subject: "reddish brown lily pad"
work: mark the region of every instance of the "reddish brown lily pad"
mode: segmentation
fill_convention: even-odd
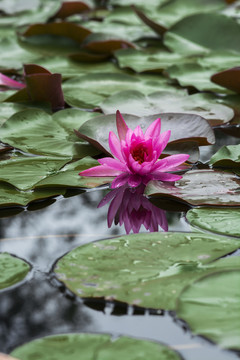
[[[85,39],[82,45],[82,48],[87,50],[96,54],[110,54],[119,49],[135,48],[135,46],[130,42],[126,41],[122,39],[115,38],[114,35],[109,34],[95,33],[96,34],[91,34],[85,38]]]
[[[132,6],[132,7],[138,17],[148,26],[156,33],[159,35],[163,35],[168,29],[164,26],[152,20],[147,16],[139,9],[133,5]]]
[[[207,145],[215,143],[215,137],[213,131],[207,121],[198,115],[194,115],[174,113],[162,113],[153,115],[141,117],[141,118],[133,115],[123,114],[123,116],[128,126],[133,129],[138,125],[140,125],[143,131],[157,118],[161,117],[161,132],[171,130],[170,144],[177,144],[182,142],[191,141],[195,142],[199,145]],[[105,153],[111,154],[108,142],[109,131],[113,131],[117,134],[116,121],[116,116],[112,114],[97,117],[84,123],[76,133],[81,138],[87,141]]]
[[[61,74],[57,73],[53,74],[46,69],[38,65],[32,64],[25,64],[24,67],[25,80],[26,84],[26,88],[22,89],[16,93],[5,100],[7,102],[46,102],[50,103],[53,111],[59,110],[64,108],[65,104],[62,90],[61,86],[62,80]]]
[[[230,69],[229,69],[219,72],[215,74],[211,77],[211,81],[230,90],[240,93],[240,67],[235,67]]]
[[[90,10],[90,7],[85,3],[81,1],[68,1],[62,3],[60,8],[58,11],[52,18],[57,18],[64,19],[72,15],[79,14],[86,12]]]
[[[148,184],[145,193],[151,198],[153,198],[153,202],[156,203],[158,197],[161,199],[165,197],[193,206],[209,205],[220,206],[240,206],[240,195],[239,191],[240,185],[240,178],[231,173],[221,171],[207,170],[195,170],[187,172],[183,175],[182,179],[172,184],[164,182],[153,181]]]

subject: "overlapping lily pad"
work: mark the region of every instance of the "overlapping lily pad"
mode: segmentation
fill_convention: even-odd
[[[209,163],[215,167],[219,167],[236,168],[240,169],[240,145],[227,145],[229,146],[224,146],[216,153],[212,156]]]
[[[30,269],[30,265],[21,259],[18,258],[7,253],[0,253],[0,289],[5,289],[23,280],[29,271]]]
[[[162,131],[171,130],[171,134],[170,143],[184,141],[194,141],[201,145],[213,144],[215,140],[214,134],[209,124],[204,119],[199,116],[186,114],[168,113],[162,113],[149,116],[145,116],[140,118],[136,116],[127,114],[122,114],[128,126],[133,129],[138,125],[140,125],[143,131],[157,118],[160,117],[161,121]],[[100,116],[86,122],[79,128],[78,136],[88,141],[102,151],[108,153],[110,153],[108,142],[108,137],[109,131],[113,131],[117,134],[116,123],[116,114],[110,115]]]
[[[120,110],[120,112],[136,115],[138,116],[149,115],[157,113],[171,112],[191,114],[199,115],[206,119],[212,125],[219,125],[229,121],[233,118],[234,114],[233,110],[230,108],[216,103],[209,94],[198,94],[190,96],[183,92],[169,93],[171,92],[157,92],[150,94],[147,96],[138,91],[133,90],[123,91],[115,94],[106,99],[100,106],[105,114],[112,114],[116,108]]]
[[[224,348],[240,350],[240,330],[239,325],[240,303],[240,273],[239,269],[235,271],[226,271],[213,274],[204,277],[189,286],[184,290],[179,299],[177,309],[178,316],[186,321],[190,327],[191,331],[195,334],[201,335],[217,343]]]
[[[82,360],[92,360],[96,359],[101,360],[109,360],[114,357],[117,360],[123,359],[130,360],[138,359],[165,360],[180,360],[180,356],[173,350],[164,345],[158,343],[145,340],[141,340],[128,337],[119,337],[113,341],[110,335],[100,334],[93,334],[83,333],[81,334],[66,334],[44,337],[25,344],[14,350],[11,354],[21,360],[30,360],[36,353],[39,360],[59,360],[68,358],[69,360],[73,360],[77,359]]]
[[[212,263],[212,261],[238,248],[239,243],[237,239],[213,236],[199,233],[172,233],[156,233],[132,235],[88,244],[77,248],[66,255],[58,261],[54,269],[57,278],[67,286],[76,295],[85,298],[104,298],[110,300],[116,300],[139,306],[151,308],[174,309],[176,300],[182,290],[187,284],[191,283],[202,275],[214,271],[219,268],[234,268],[236,264],[224,259],[218,262]]]
[[[17,113],[7,120],[1,128],[1,141],[9,144],[26,152],[40,155],[65,157],[67,159],[72,158],[81,158],[87,155],[93,155],[99,153],[87,143],[82,141],[75,136],[73,131],[74,127],[77,127],[90,118],[95,116],[91,114],[72,109],[57,113],[52,116],[42,110],[34,109],[28,109]]]
[[[202,208],[198,208],[192,209],[187,213],[186,217],[190,224],[198,228],[216,233],[233,236],[240,237],[240,208],[235,209],[223,208],[225,209],[219,208],[215,208],[211,207],[211,208],[204,207]]]
[[[240,179],[234,174],[222,171],[208,170],[192,170],[194,171],[189,171],[183,175],[182,179],[178,181],[173,185],[168,183],[151,181],[147,186],[145,193],[149,196],[153,198],[153,202],[157,204],[157,198],[169,197],[175,200],[191,205],[236,206],[240,206],[240,192],[239,194]]]

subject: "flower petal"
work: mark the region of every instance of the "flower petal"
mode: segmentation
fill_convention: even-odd
[[[100,166],[93,167],[83,171],[78,174],[81,176],[87,176],[85,177],[92,176],[100,177],[109,176],[117,176],[121,174],[121,171],[114,169],[104,165],[100,165]]]
[[[129,174],[127,173],[121,173],[120,175],[115,178],[111,184],[111,188],[118,188],[124,185],[128,182]]]
[[[116,115],[116,122],[118,134],[120,140],[124,140],[125,139],[128,128],[128,127],[119,110],[117,110]]]
[[[172,155],[160,160],[155,164],[154,169],[154,170],[161,169],[161,171],[170,171],[179,170],[175,168],[185,162],[189,157],[189,155],[187,154],[175,154],[177,155]]]
[[[124,161],[121,150],[121,144],[119,140],[114,132],[110,131],[109,134],[109,146],[112,153],[116,158],[123,162],[125,162]]]
[[[148,138],[159,137],[161,128],[161,119],[159,118],[157,118],[153,123],[149,125],[150,126],[146,129],[145,133],[145,137]]]
[[[153,179],[153,180],[166,181],[176,181],[181,179],[182,177],[182,176],[174,174],[164,173],[166,172],[164,172],[157,171],[152,173]]]
[[[123,172],[127,170],[127,166],[118,160],[113,158],[107,157],[98,160],[101,165],[107,166],[114,169],[119,170],[121,172]]]
[[[136,187],[140,185],[142,181],[142,177],[140,175],[136,174],[131,174],[128,179],[128,183],[130,187]]]
[[[161,134],[160,135],[158,139],[156,138],[153,139],[153,149],[157,151],[157,157],[158,159],[162,152],[165,148],[166,147],[171,135],[171,130],[167,130],[169,131],[166,131]]]
[[[18,89],[22,89],[22,88],[26,87],[26,85],[17,81],[16,81],[5,75],[1,73],[0,74],[0,85],[2,85],[6,86],[10,88]]]

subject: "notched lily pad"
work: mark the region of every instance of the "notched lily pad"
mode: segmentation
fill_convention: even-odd
[[[240,350],[240,329],[239,325],[240,303],[240,273],[239,268],[234,271],[229,271],[219,272],[202,278],[187,287],[182,293],[178,301],[177,311],[177,315],[188,323],[192,332],[197,335],[201,335],[218,344],[224,348]]]
[[[213,263],[214,260],[240,247],[237,239],[218,236],[214,236],[198,233],[170,233],[156,233],[131,235],[113,239],[100,241],[78,247],[61,258],[56,264],[54,270],[57,279],[64,283],[68,289],[78,296],[85,298],[103,298],[107,300],[115,300],[143,307],[159,309],[174,309],[176,300],[183,288],[205,273],[211,272],[220,267],[233,268],[232,263],[226,262]]]
[[[138,125],[140,125],[143,131],[157,118],[161,117],[161,132],[171,129],[171,134],[170,143],[176,143],[180,141],[194,141],[198,143],[198,145],[204,145],[213,144],[215,141],[214,133],[207,121],[199,116],[195,115],[171,113],[159,113],[154,115],[141,117],[141,118],[133,115],[123,114],[123,116],[128,126],[133,129]],[[82,125],[76,133],[79,137],[88,141],[94,146],[110,155],[110,151],[108,141],[109,132],[113,131],[117,134],[116,123],[116,114],[110,115],[100,116],[86,122]]]
[[[154,203],[157,202],[157,198],[169,197],[178,201],[183,202],[192,206],[203,205],[226,206],[240,206],[240,195],[239,191],[240,183],[240,179],[234,174],[221,171],[209,170],[193,170],[184,174],[181,180],[176,181],[174,185],[162,182],[152,181],[148,184],[145,193],[152,198]]]
[[[230,90],[240,93],[240,67],[235,67],[230,69],[222,71],[213,75],[212,74],[211,80],[215,83]]]
[[[175,351],[164,345],[155,342],[127,337],[119,337],[113,340],[110,335],[81,333],[82,334],[64,334],[45,337],[27,343],[15,349],[11,354],[12,355],[17,357],[21,360],[30,360],[37,354],[38,360],[59,360],[64,359],[73,360],[77,359],[82,360],[92,360],[96,359],[101,360],[109,360],[114,357],[116,360],[120,360],[124,359],[129,360],[139,359],[164,360],[181,360],[180,356]]]
[[[30,270],[30,265],[21,259],[18,258],[7,253],[0,253],[0,289],[5,289],[23,280],[27,274]]]

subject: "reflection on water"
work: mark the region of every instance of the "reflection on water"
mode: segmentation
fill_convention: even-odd
[[[23,258],[30,262],[34,266],[33,274],[25,283],[5,291],[0,291],[0,351],[7,353],[17,346],[38,337],[53,334],[68,332],[91,332],[110,333],[115,336],[121,334],[160,341],[175,347],[186,360],[198,360],[207,359],[229,360],[237,359],[237,353],[224,352],[202,339],[195,337],[180,324],[176,323],[171,315],[166,313],[162,316],[155,316],[146,312],[131,311],[133,308],[124,309],[121,316],[112,315],[120,312],[113,308],[108,306],[104,308],[104,312],[97,311],[72,298],[67,298],[52,281],[48,272],[56,259],[77,246],[93,240],[120,235],[125,233],[123,228],[113,224],[111,228],[107,228],[107,206],[96,209],[97,205],[106,194],[106,190],[98,190],[89,192],[70,198],[60,200],[45,208],[35,211],[24,211],[15,216],[0,219],[0,251],[7,251]],[[181,213],[166,212],[170,230],[189,231],[189,227],[184,220]]]
[[[124,224],[125,229],[127,234],[129,234],[131,230],[135,233],[139,233],[140,229],[142,225],[151,232],[156,232],[161,227],[165,231],[169,230],[166,216],[163,210],[153,205],[144,195],[145,185],[142,184],[134,188],[129,187],[127,184],[112,190],[101,200],[98,206],[100,208],[110,202],[107,218],[109,229],[114,221],[115,225],[119,224],[120,226]]]

